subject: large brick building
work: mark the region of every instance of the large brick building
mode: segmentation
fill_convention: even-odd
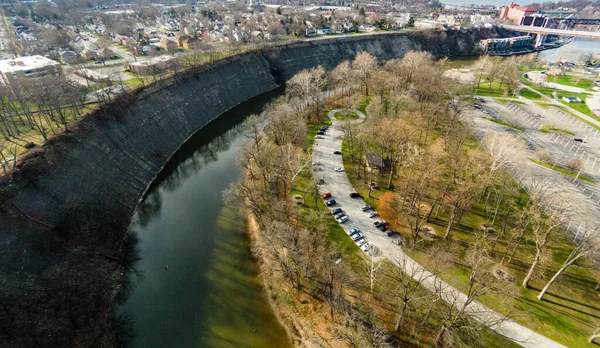
[[[537,11],[531,7],[523,7],[518,5],[513,2],[509,5],[504,6],[500,13],[500,19],[505,19],[509,20],[518,25],[520,24],[523,17],[534,14]]]

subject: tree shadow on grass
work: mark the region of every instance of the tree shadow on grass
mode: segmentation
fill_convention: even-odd
[[[550,300],[545,299],[544,301],[532,300],[527,298],[521,297],[522,298],[517,298],[517,300],[528,304],[529,306],[546,314],[548,318],[552,318],[554,322],[565,328],[570,329],[562,324],[560,321],[555,318],[556,314],[559,314],[569,318],[571,320],[580,324],[584,325],[588,327],[593,327],[589,321],[575,316],[571,312],[577,312],[582,314],[587,315],[600,319],[599,316],[592,315],[584,311],[578,310],[572,308]],[[562,310],[556,307],[552,308],[547,307],[548,304],[550,304],[567,309],[568,310]]]
[[[600,307],[595,307],[589,304],[584,303],[568,298],[554,294],[550,292],[549,292],[544,296],[544,301],[545,301],[559,305],[576,311],[579,311],[572,308],[561,304],[548,299],[546,296],[551,296],[560,299],[564,301],[570,302],[593,310],[600,311]],[[586,313],[587,312],[580,311],[580,312],[591,316],[600,319],[600,316]]]

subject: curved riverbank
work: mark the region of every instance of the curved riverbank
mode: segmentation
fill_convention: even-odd
[[[114,346],[118,339],[112,313],[115,298],[120,289],[128,250],[123,238],[131,217],[144,193],[168,160],[186,140],[212,120],[233,107],[251,98],[275,89],[300,70],[318,65],[330,69],[343,60],[352,59],[359,51],[367,51],[382,61],[401,57],[410,50],[426,50],[437,56],[473,54],[473,44],[490,32],[428,32],[339,38],[294,44],[228,58],[123,98],[88,116],[69,132],[57,137],[22,158],[12,178],[4,178],[0,185],[0,219],[3,223],[0,240],[6,251],[0,255],[3,297],[0,312],[0,342],[9,346]]]

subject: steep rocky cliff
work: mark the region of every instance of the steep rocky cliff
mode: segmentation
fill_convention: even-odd
[[[24,157],[13,177],[2,179],[0,186],[0,346],[18,347],[23,346],[114,346],[118,340],[111,310],[123,278],[124,236],[132,214],[146,189],[176,149],[202,127],[225,111],[253,97],[274,89],[301,69],[322,65],[329,70],[343,60],[350,60],[360,51],[370,52],[382,61],[401,57],[410,50],[426,50],[438,56],[472,54],[474,45],[481,37],[496,35],[490,32],[452,33],[391,34],[320,40],[289,45],[229,58],[169,82],[123,98],[89,116],[69,133],[56,138]]]

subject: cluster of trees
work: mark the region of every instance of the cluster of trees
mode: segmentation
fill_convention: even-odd
[[[524,59],[532,59],[531,56],[521,57],[513,56],[509,58],[505,58],[497,56],[482,55],[477,61],[475,65],[476,73],[476,87],[479,89],[482,83],[488,83],[488,89],[493,89],[493,83],[498,83],[497,91],[501,91],[505,86],[509,95],[513,93],[520,83],[520,73],[517,69],[519,65],[523,64]]]
[[[57,133],[70,131],[71,122],[81,119],[86,111],[86,104],[93,102],[103,104],[111,101],[124,90],[123,81],[115,82],[108,80],[93,83],[87,78],[87,86],[82,86],[67,79],[61,74],[48,74],[34,78],[13,80],[9,85],[0,85],[0,95],[1,99],[0,108],[0,164],[4,174],[17,165],[17,156],[23,149],[36,145],[31,139],[31,134],[38,134],[45,141]],[[80,69],[82,75],[86,74]]]
[[[443,76],[444,61],[436,61],[426,53],[410,52],[401,60],[388,62],[378,71],[372,73],[366,84],[377,90],[378,103],[372,103],[370,118],[361,127],[349,123],[344,126],[345,137],[350,153],[350,161],[358,165],[357,176],[368,184],[370,196],[375,176],[383,175],[382,171],[368,170],[367,153],[376,152],[383,158],[386,169],[388,192],[381,197],[378,209],[381,216],[398,228],[410,230],[410,245],[415,246],[422,242],[423,232],[431,228],[423,225],[435,221],[439,224],[446,220],[445,231],[436,233],[441,238],[450,239],[455,226],[476,206],[482,206],[486,221],[476,233],[483,243],[491,264],[510,264],[518,251],[530,256],[530,267],[521,283],[526,289],[533,277],[548,269],[543,261],[550,256],[549,245],[560,239],[561,228],[569,221],[573,207],[566,205],[548,182],[539,182],[530,190],[525,202],[517,184],[506,171],[517,157],[526,155],[526,144],[517,136],[488,134],[478,147],[474,148],[468,118],[462,117],[463,110],[471,105],[470,100],[458,96],[466,95]],[[596,262],[600,244],[597,227],[591,224],[585,232],[575,238],[575,247],[559,269],[539,293],[538,299],[542,300],[550,287],[565,270],[578,261],[589,259]],[[488,58],[481,58],[477,68],[489,72],[484,75],[491,84],[496,78],[488,76],[491,70],[516,69],[511,59],[502,64],[495,64]],[[496,251],[499,242],[505,245],[503,252]],[[501,83],[512,85],[504,76],[500,76]],[[532,254],[529,250],[529,240],[536,246]],[[402,185],[396,187],[397,180]]]
[[[475,342],[484,329],[506,318],[478,321],[472,319],[471,304],[487,292],[501,289],[490,272],[487,244],[481,242],[470,249],[466,264],[470,271],[470,289],[465,298],[450,290],[436,277],[450,262],[451,255],[440,249],[433,251],[439,256],[426,265],[428,271],[407,259],[394,260],[395,265],[373,261],[363,266],[348,266],[341,250],[328,241],[330,213],[315,208],[300,215],[289,195],[295,180],[301,177],[310,181],[305,198],[314,198],[317,208],[320,184],[310,171],[311,158],[306,145],[307,123],[316,122],[323,107],[325,90],[344,90],[340,103],[345,104],[353,90],[373,91],[387,99],[380,104],[383,111],[363,132],[351,123],[345,124],[346,138],[355,147],[383,151],[385,158],[395,163],[395,172],[411,172],[413,177],[403,203],[399,201],[397,206],[417,212],[420,202],[425,200],[425,190],[440,172],[436,162],[440,157],[429,156],[422,147],[430,136],[426,127],[419,133],[412,122],[422,116],[419,125],[446,124],[446,131],[456,137],[466,132],[456,121],[445,120],[446,111],[436,112],[433,105],[447,90],[441,81],[443,62],[437,63],[428,54],[411,52],[401,61],[392,61],[379,71],[375,57],[362,52],[351,62],[343,62],[329,74],[320,67],[301,71],[289,81],[285,95],[266,109],[268,120],[265,128],[259,117],[252,117],[247,126],[248,143],[241,149],[239,162],[245,173],[242,179],[227,190],[224,195],[226,201],[236,206],[245,205],[257,221],[259,238],[254,248],[287,282],[296,293],[305,293],[327,304],[332,322],[338,329],[336,338],[358,346],[388,346],[396,338],[405,339],[419,330],[425,330],[433,344]],[[367,290],[372,300],[392,307],[396,313],[394,330],[386,331],[370,305],[363,303],[361,312],[347,299],[350,288]],[[459,170],[458,164],[454,174],[455,180],[476,180],[474,175],[467,175],[467,165]],[[451,185],[449,177],[445,197],[451,197],[461,187],[457,184]],[[442,141],[436,142],[440,152],[460,141],[447,138],[447,145]],[[455,149],[452,160],[463,163],[462,149]],[[416,101],[409,112],[403,111],[417,93]],[[462,203],[456,207],[458,217],[468,204]],[[431,73],[424,82],[420,78],[423,70]],[[426,213],[422,210],[420,219],[424,221]],[[443,198],[439,202],[449,202],[452,198]],[[356,152],[355,161],[363,157]],[[357,275],[357,267],[365,270]],[[400,94],[390,92],[395,87]]]
[[[268,125],[264,127],[265,121],[254,115],[246,122],[248,143],[240,149],[239,163],[244,169],[244,176],[224,193],[225,201],[236,207],[244,206],[251,212],[257,223],[259,237],[254,245],[255,252],[273,268],[273,272],[280,274],[295,294],[306,294],[327,305],[331,319],[339,322],[340,338],[357,345],[378,347],[387,346],[388,337],[372,315],[357,310],[344,296],[352,278],[346,262],[340,262],[341,252],[327,242],[329,213],[314,211],[304,218],[310,222],[303,226],[298,223],[299,217],[289,196],[293,184],[299,175],[306,175],[305,169],[310,167],[311,157],[305,153],[307,128],[306,119],[309,113],[305,103],[298,103],[296,97],[286,95],[268,107],[266,112],[269,116]],[[318,185],[314,181],[314,191],[318,198]]]

